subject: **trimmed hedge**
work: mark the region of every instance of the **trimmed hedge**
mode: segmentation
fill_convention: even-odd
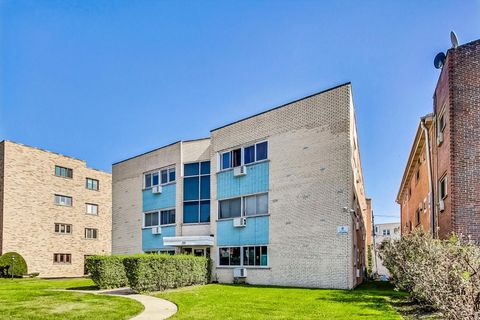
[[[167,289],[199,284],[205,284],[208,280],[208,259],[204,257],[198,257],[191,255],[170,255],[162,254],[156,255],[140,254],[131,256],[125,257],[123,261],[129,284],[132,289],[138,292],[153,291],[159,291]]]
[[[10,277],[12,276],[12,270],[14,277],[22,277],[28,273],[28,270],[26,262],[20,254],[16,252],[7,252],[0,257],[0,266],[3,271],[3,276]],[[12,268],[12,256],[15,257],[13,265],[13,271]]]
[[[92,279],[97,286],[102,289],[117,288],[123,287],[128,285],[128,280],[126,276],[123,261],[127,256],[125,255],[119,255],[103,256],[97,255],[99,256],[93,256],[87,257],[87,269]]]

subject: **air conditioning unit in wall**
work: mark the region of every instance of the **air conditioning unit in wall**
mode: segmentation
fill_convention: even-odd
[[[236,177],[243,176],[247,174],[247,170],[246,166],[241,166],[237,167],[234,167],[233,174]]]
[[[234,218],[233,221],[233,226],[236,227],[245,227],[247,223],[247,219],[243,217],[237,217],[239,218]]]
[[[439,203],[439,209],[441,212],[445,210],[445,205],[444,200],[440,200]]]
[[[161,227],[157,226],[158,227],[153,227],[152,229],[152,233],[153,235],[157,235],[161,234]]]
[[[161,194],[162,192],[162,186],[160,185],[156,185],[158,186],[153,186],[152,189],[151,188],[153,194]]]
[[[437,146],[438,146],[442,143],[444,139],[443,134],[443,132],[439,132],[437,138]]]
[[[234,278],[246,278],[247,276],[247,269],[245,268],[234,268],[233,272],[234,274]]]

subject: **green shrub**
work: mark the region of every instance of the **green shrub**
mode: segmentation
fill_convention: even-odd
[[[123,287],[127,285],[128,281],[125,273],[125,269],[123,263],[123,259],[128,256],[124,255],[117,255],[103,256],[97,255],[99,256],[91,256],[87,258],[87,269],[92,279],[96,285],[102,289]]]
[[[8,252],[0,257],[0,266],[4,271],[4,276],[8,277],[12,277],[12,271],[14,277],[21,277],[27,274],[28,271],[26,262],[22,256],[16,252]],[[16,258],[13,261],[12,257]],[[13,269],[12,267],[13,264]]]
[[[168,255],[164,254],[154,255],[140,254],[126,257],[123,261],[129,284],[132,289],[138,292],[153,291],[159,291],[171,288],[183,287],[184,286],[207,283],[208,277],[208,259],[204,257],[198,257],[191,255]]]

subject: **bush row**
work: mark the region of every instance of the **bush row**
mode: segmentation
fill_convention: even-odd
[[[128,256],[123,255],[101,256],[94,256],[87,258],[87,267],[93,281],[101,288],[115,288],[124,286],[128,284],[132,289],[138,292],[151,291],[157,291],[191,285],[198,284],[205,284],[208,280],[208,259],[204,257],[198,257],[191,255],[139,254]]]
[[[0,277],[11,277],[13,272],[13,277],[22,277],[28,273],[28,271],[26,262],[22,256],[16,252],[8,252],[0,256]],[[14,259],[11,258],[14,257]]]
[[[430,235],[420,231],[416,231],[411,234],[404,236],[399,240],[384,242],[380,249],[380,254],[384,264],[390,272],[393,282],[397,288],[409,292],[413,299],[442,313],[446,319],[480,319],[480,247],[470,241],[453,236],[448,240],[433,239]]]

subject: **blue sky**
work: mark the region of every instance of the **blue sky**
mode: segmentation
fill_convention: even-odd
[[[449,30],[455,30],[462,44],[480,37],[480,1],[245,1],[12,1],[0,0],[0,140],[8,139],[85,159],[89,166],[110,171],[112,163],[180,139],[189,139],[208,136],[210,129],[348,81],[352,81],[367,195],[372,197],[377,223],[395,220],[399,210],[394,201],[419,118],[432,110],[432,94],[439,72],[433,66],[434,54],[449,49]]]

